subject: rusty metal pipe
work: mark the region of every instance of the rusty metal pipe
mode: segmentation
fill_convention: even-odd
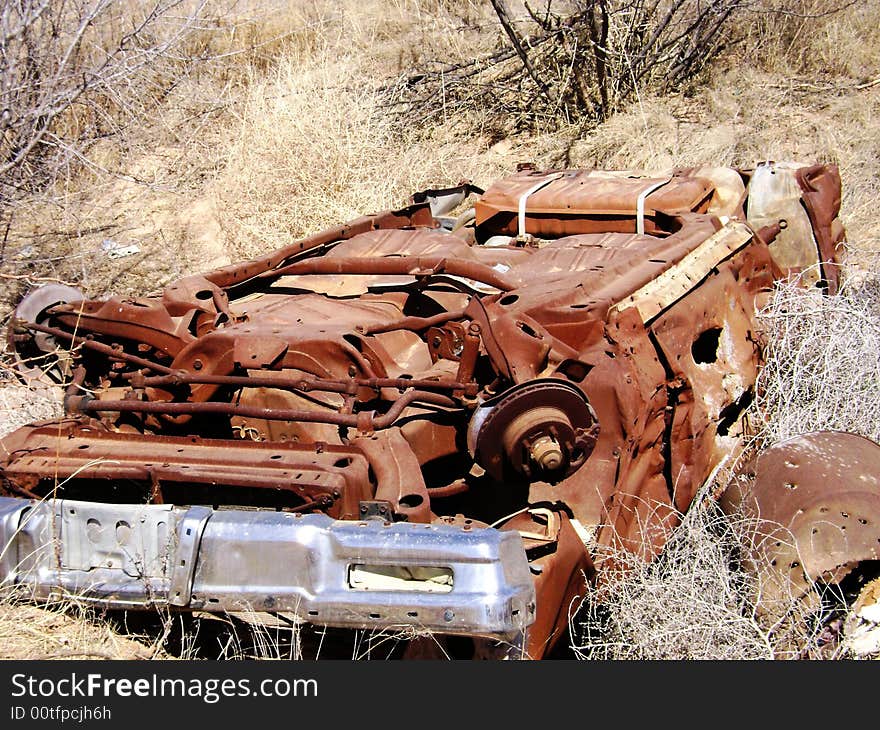
[[[84,366],[80,364],[75,369],[71,380],[65,390],[64,402],[66,402],[69,398],[77,396],[84,383],[86,375],[86,370]]]
[[[403,256],[401,257],[332,257],[314,258],[292,264],[262,275],[276,277],[284,275],[336,274],[379,275],[430,275],[444,273],[467,278],[493,287],[505,292],[516,288],[517,284],[502,275],[490,266],[478,262],[437,256],[421,257]]]
[[[20,320],[15,320],[15,325],[65,339],[71,342],[73,346],[81,346],[103,354],[112,359],[118,360],[166,374],[174,372],[171,368],[159,364],[118,350],[108,345],[71,334],[63,330]]]
[[[470,486],[465,479],[459,479],[449,484],[439,487],[428,487],[428,494],[431,499],[438,498],[444,498],[464,493],[470,490]]]
[[[178,371],[167,375],[148,377],[135,374],[128,379],[134,388],[198,384],[223,385],[246,387],[263,387],[300,390],[305,392],[316,391],[355,394],[359,388],[365,387],[375,389],[386,388],[409,389],[465,390],[476,384],[447,380],[412,379],[400,378],[358,378],[338,381],[313,378],[277,378],[260,376],[202,375],[185,371]]]
[[[394,322],[374,325],[363,329],[364,334],[371,335],[404,329],[417,331],[427,329],[430,327],[440,325],[452,320],[462,319],[465,315],[464,309],[459,311],[444,312],[428,317],[408,316]]]
[[[385,414],[377,417],[374,412],[363,412],[356,414],[347,414],[300,409],[263,408],[223,402],[164,402],[129,400],[97,400],[87,396],[74,396],[67,399],[66,406],[69,412],[89,413],[112,412],[147,413],[165,415],[196,415],[215,414],[269,420],[320,423],[363,429],[381,430],[393,424],[405,408],[416,401],[433,405],[452,407],[459,405],[453,399],[440,394],[415,390],[405,393],[396,400]]]
[[[377,229],[395,229],[418,226],[431,227],[433,223],[429,205],[425,203],[420,203],[399,211],[388,210],[374,215],[362,216],[354,220],[326,231],[315,234],[256,259],[222,267],[204,274],[204,278],[223,289],[227,289],[251,280],[266,272],[274,274],[275,269],[291,258],[319,248],[326,245],[349,239],[358,234]]]

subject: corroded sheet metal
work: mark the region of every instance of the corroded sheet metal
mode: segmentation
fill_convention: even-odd
[[[677,265],[664,271],[635,292],[614,305],[618,310],[631,306],[636,308],[644,321],[648,323],[673,303],[685,296],[693,290],[695,282],[700,282],[718,265],[732,256],[751,240],[753,233],[748,227],[741,223],[730,223],[707,239],[683,258]]]
[[[856,434],[826,431],[810,433],[788,439],[769,448],[759,455],[754,466],[754,481],[734,485],[722,500],[728,510],[738,509],[755,520],[758,535],[752,556],[763,578],[764,604],[805,594],[814,581],[838,582],[862,561],[880,560],[880,445]]]

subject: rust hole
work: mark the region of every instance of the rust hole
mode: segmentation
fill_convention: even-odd
[[[714,327],[706,330],[699,335],[692,345],[691,352],[695,363],[700,364],[711,364],[717,361],[717,353],[719,345],[722,328]]]

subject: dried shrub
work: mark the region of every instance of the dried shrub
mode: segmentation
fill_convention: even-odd
[[[773,604],[762,602],[765,581],[774,579],[768,574],[758,574],[749,567],[750,555],[766,536],[768,525],[748,516],[724,514],[715,502],[704,500],[693,506],[671,532],[660,556],[651,563],[621,549],[602,549],[596,556],[627,568],[606,576],[598,588],[590,588],[572,617],[572,646],[578,658],[592,660],[686,660],[717,659],[737,660],[831,658],[839,654],[836,638],[827,627],[841,613],[842,597],[832,588],[824,590],[820,600],[805,600],[794,592],[774,590]]]
[[[771,301],[759,314],[768,340],[765,365],[759,375],[756,404],[763,442],[770,444],[811,430],[844,430],[880,441],[880,280],[872,273],[865,273],[846,281],[839,294],[827,297],[793,283],[783,283],[776,290]],[[875,267],[868,267],[867,272],[876,271]]]
[[[180,78],[182,57],[174,55],[200,16],[204,2],[181,0],[138,0],[124,4],[110,0],[16,0],[4,3],[0,12],[0,203],[14,197],[17,191],[40,189],[64,166],[78,159],[88,143],[115,133],[124,125],[143,118]]]
[[[490,0],[500,25],[495,48],[474,57],[445,59],[421,66],[399,80],[407,99],[406,112],[420,119],[471,107],[483,108],[499,118],[499,126],[507,131],[570,123],[601,122],[644,93],[659,94],[689,89],[706,68],[730,48],[746,45],[752,50],[783,32],[790,40],[787,50],[810,23],[852,5],[844,0],[818,10],[793,0],[770,2],[752,0],[548,0],[534,10],[527,1],[516,12],[506,0]]]

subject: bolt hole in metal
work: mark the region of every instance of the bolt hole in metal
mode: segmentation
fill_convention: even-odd
[[[417,508],[423,504],[424,500],[422,496],[417,494],[410,494],[402,496],[398,501],[400,505],[403,507],[411,509]]]

